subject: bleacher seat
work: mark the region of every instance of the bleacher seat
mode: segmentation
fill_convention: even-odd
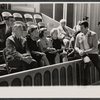
[[[36,23],[30,21],[25,24],[29,27],[31,25],[36,25]]]
[[[43,21],[41,15],[37,14],[34,14],[33,17],[35,21],[35,23],[38,23]]]
[[[33,22],[33,18],[31,14],[24,14],[25,22]]]
[[[39,30],[41,28],[45,28],[46,26],[44,22],[39,22],[38,24]]]
[[[1,14],[3,18],[3,21],[6,17],[11,16],[13,15],[9,12],[2,12],[2,14]]]
[[[14,24],[21,24],[23,27],[25,24],[25,23],[21,21],[15,21]]]
[[[13,15],[16,21],[20,21],[24,22],[22,15],[19,13],[13,13]]]

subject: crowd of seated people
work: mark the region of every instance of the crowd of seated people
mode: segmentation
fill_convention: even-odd
[[[31,22],[31,24],[26,24],[23,22],[19,21],[15,21],[14,17],[13,16],[9,16],[4,18],[4,23],[6,24],[5,35],[5,43],[4,56],[6,64],[7,70],[10,71],[10,67],[14,67],[20,70],[23,70],[36,68],[49,65],[51,64],[55,64],[69,61],[71,60],[80,59],[81,57],[75,48],[75,46],[77,35],[81,33],[81,22],[83,21],[79,21],[75,27],[73,28],[75,29],[70,29],[70,28],[66,26],[66,20],[62,19],[61,18],[59,27],[55,28],[54,28],[50,31],[50,35],[48,38],[48,31],[46,27],[45,28],[45,23],[41,22],[37,24]],[[83,18],[84,21],[88,22],[87,18]]]
[[[30,69],[32,69],[42,67],[44,66],[45,67],[48,65],[61,63],[82,58],[82,59],[84,62],[84,74],[85,72],[84,79],[85,85],[88,84],[88,77],[89,65],[91,61],[96,67],[100,74],[100,69],[99,64],[100,66],[100,60],[98,54],[98,50],[100,47],[100,42],[98,46],[98,43],[97,34],[89,29],[88,17],[84,17],[82,21],[78,21],[77,25],[72,29],[71,29],[65,25],[67,24],[66,20],[62,19],[61,18],[60,23],[58,27],[56,28],[52,28],[52,30],[50,32],[50,36],[48,36],[48,31],[45,25],[45,23],[41,22],[36,23],[30,22],[25,24],[24,22],[19,21],[15,21],[14,17],[13,16],[9,16],[4,18],[4,22],[6,25],[4,37],[5,37],[5,47],[3,52],[5,61],[6,63],[6,68],[9,73],[11,72],[11,68],[15,67],[19,71]],[[98,23],[98,27],[100,24],[100,23]],[[99,55],[100,54],[100,50],[99,51]]]

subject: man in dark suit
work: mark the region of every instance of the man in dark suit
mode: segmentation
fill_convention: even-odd
[[[5,55],[5,59],[8,66],[12,67],[16,67],[22,70],[26,69],[35,68],[37,67],[37,64],[35,60],[33,59],[32,58],[27,50],[26,45],[26,39],[22,37],[23,35],[23,28],[21,24],[15,24],[12,29],[13,34],[9,37],[7,38],[6,42]]]
[[[85,78],[84,82],[85,80],[84,85],[85,85],[89,84],[88,80],[89,76],[88,78],[89,68],[90,67],[89,64],[91,62],[92,60],[92,62],[99,72],[100,74],[100,59],[98,53],[98,43],[97,34],[94,32],[90,30],[89,30],[88,26],[88,22],[86,21],[82,21],[80,25],[81,25],[81,31],[76,37],[75,45],[75,49],[83,59],[84,63],[85,61],[84,72]]]
[[[5,42],[7,38],[8,37],[11,35],[12,35],[12,27],[14,23],[15,20],[13,16],[6,16],[5,18],[4,16],[4,21],[6,25],[5,30]]]

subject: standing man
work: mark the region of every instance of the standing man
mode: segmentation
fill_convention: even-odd
[[[98,34],[99,32],[98,36],[99,38],[100,34],[99,36],[100,32],[100,22],[98,22]],[[99,55],[100,53],[100,37],[98,40],[98,45]]]
[[[83,59],[85,63],[84,70],[84,74],[85,78],[84,81],[84,85],[85,85],[89,84],[88,80],[89,76],[88,78],[89,69],[89,65],[90,61],[92,61],[94,65],[97,69],[99,72],[100,74],[100,61],[98,53],[98,43],[97,34],[94,32],[90,30],[89,30],[88,26],[88,22],[86,21],[82,21],[80,25],[81,27],[81,32],[77,35],[75,43],[75,49]]]

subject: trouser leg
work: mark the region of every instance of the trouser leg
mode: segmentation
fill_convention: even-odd
[[[93,63],[95,67],[96,67],[100,74],[100,59],[98,54],[89,54],[88,53],[89,57]]]
[[[90,63],[85,63],[84,66],[84,85],[89,85],[90,83]]]
[[[37,64],[36,60],[32,59],[33,60],[29,66],[29,69],[37,68]]]

